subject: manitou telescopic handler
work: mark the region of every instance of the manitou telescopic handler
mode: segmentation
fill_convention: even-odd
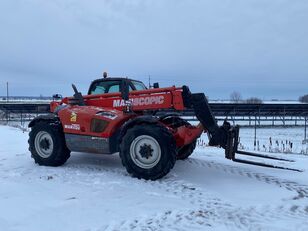
[[[165,176],[173,167],[177,159],[185,159],[192,154],[196,146],[196,141],[204,131],[208,133],[210,146],[219,146],[225,149],[225,157],[234,161],[271,167],[275,166],[244,160],[235,159],[235,153],[284,160],[279,158],[264,156],[258,154],[245,152],[237,150],[239,133],[239,126],[232,126],[226,120],[222,126],[218,126],[209,106],[207,99],[203,93],[196,93],[192,94],[187,86],[177,87],[159,88],[158,83],[154,84],[154,88],[147,89],[142,82],[126,78],[108,78],[104,72],[104,78],[98,79],[92,82],[87,95],[82,95],[73,84],[72,86],[75,93],[73,97],[67,97],[59,101],[53,101],[50,105],[51,114],[41,115],[30,122],[31,131],[29,135],[29,149],[36,163],[47,166],[59,166],[64,164],[70,156],[70,152],[80,152],[110,154],[119,152],[122,164],[133,177],[155,180]],[[198,126],[193,126],[187,121],[181,118],[175,113],[170,113],[170,109],[177,111],[182,111],[189,108],[193,109],[197,118],[200,122]]]

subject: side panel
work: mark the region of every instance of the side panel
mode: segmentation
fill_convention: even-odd
[[[110,154],[109,145],[109,139],[107,138],[88,136],[72,134],[65,134],[66,144],[68,148],[72,151],[79,152],[98,153],[101,154]]]
[[[132,106],[134,111],[143,110],[153,110],[165,108],[170,108],[170,105],[172,105],[172,94],[170,93],[162,93],[164,94],[142,95],[138,96],[134,96],[134,95],[129,98],[132,102]],[[86,102],[87,105],[104,107],[109,108],[113,108],[119,110],[123,110],[123,109],[125,105],[125,101],[120,97],[108,97],[104,98],[89,99]]]
[[[173,108],[177,110],[183,110],[184,108],[182,94],[183,88],[169,87],[171,88],[164,88],[152,89],[137,91],[133,91],[129,93],[129,98],[132,102],[132,106],[134,111],[152,110],[165,109]],[[121,93],[108,93],[104,94],[92,95],[87,95],[83,96],[87,106],[96,106],[116,109],[121,110],[124,108],[125,104],[124,100],[121,97]]]
[[[59,111],[59,116],[64,129],[64,133],[69,134],[73,134],[87,136],[99,137],[108,138],[114,134],[116,130],[120,128],[122,124],[134,115],[130,114],[126,114],[120,111],[97,107],[89,106],[71,106],[66,108]],[[98,122],[102,122],[101,124]]]

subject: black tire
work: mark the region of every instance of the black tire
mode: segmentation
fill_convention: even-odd
[[[173,168],[176,161],[176,147],[174,139],[171,133],[164,126],[157,124],[140,124],[130,128],[129,128],[123,137],[120,146],[120,155],[122,162],[128,173],[134,177],[141,178],[148,180],[154,180],[164,177]]]
[[[196,147],[196,141],[197,143],[196,139],[195,141],[189,144],[184,146],[178,150],[177,159],[180,160],[184,160],[188,158],[194,151]]]
[[[174,129],[175,129],[182,126],[192,126],[189,122],[177,116],[175,116],[171,115],[171,116],[162,117],[161,122]],[[196,145],[197,139],[190,144],[188,144],[182,147],[177,150],[177,159],[180,160],[184,160],[186,159],[192,154],[196,147]]]
[[[31,153],[31,157],[34,158],[35,162],[40,165],[49,166],[54,166],[54,167],[63,165],[67,160],[70,156],[70,150],[66,147],[65,139],[62,127],[60,123],[56,123],[40,121],[35,124],[32,128],[29,134],[29,141],[28,139],[29,146],[29,150]]]

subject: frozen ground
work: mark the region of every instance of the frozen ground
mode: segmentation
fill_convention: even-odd
[[[27,149],[27,134],[15,128],[0,126],[0,230],[65,230],[84,231],[121,230],[308,230],[308,157],[303,155],[289,154],[274,154],[280,156],[287,156],[294,159],[297,163],[278,163],[282,165],[304,169],[302,173],[237,164],[224,159],[222,150],[215,148],[198,148],[192,156],[187,161],[179,161],[168,176],[155,182],[134,179],[128,176],[121,163],[118,155],[109,156],[72,153],[71,157],[65,165],[57,168],[43,167],[34,164]],[[249,145],[251,141],[251,132],[245,130],[242,139]]]

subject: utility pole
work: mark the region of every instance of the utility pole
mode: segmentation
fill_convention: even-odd
[[[149,75],[148,77],[148,81],[149,89],[151,88],[151,76]]]
[[[255,114],[255,120],[254,133],[254,150],[256,150],[257,141],[256,138],[257,122],[257,118]]]
[[[307,118],[305,115],[305,128],[304,137],[304,141],[305,139],[307,143]]]
[[[6,98],[8,103],[9,99],[9,83],[7,81],[6,86],[7,90],[6,88],[7,92],[7,97]]]

